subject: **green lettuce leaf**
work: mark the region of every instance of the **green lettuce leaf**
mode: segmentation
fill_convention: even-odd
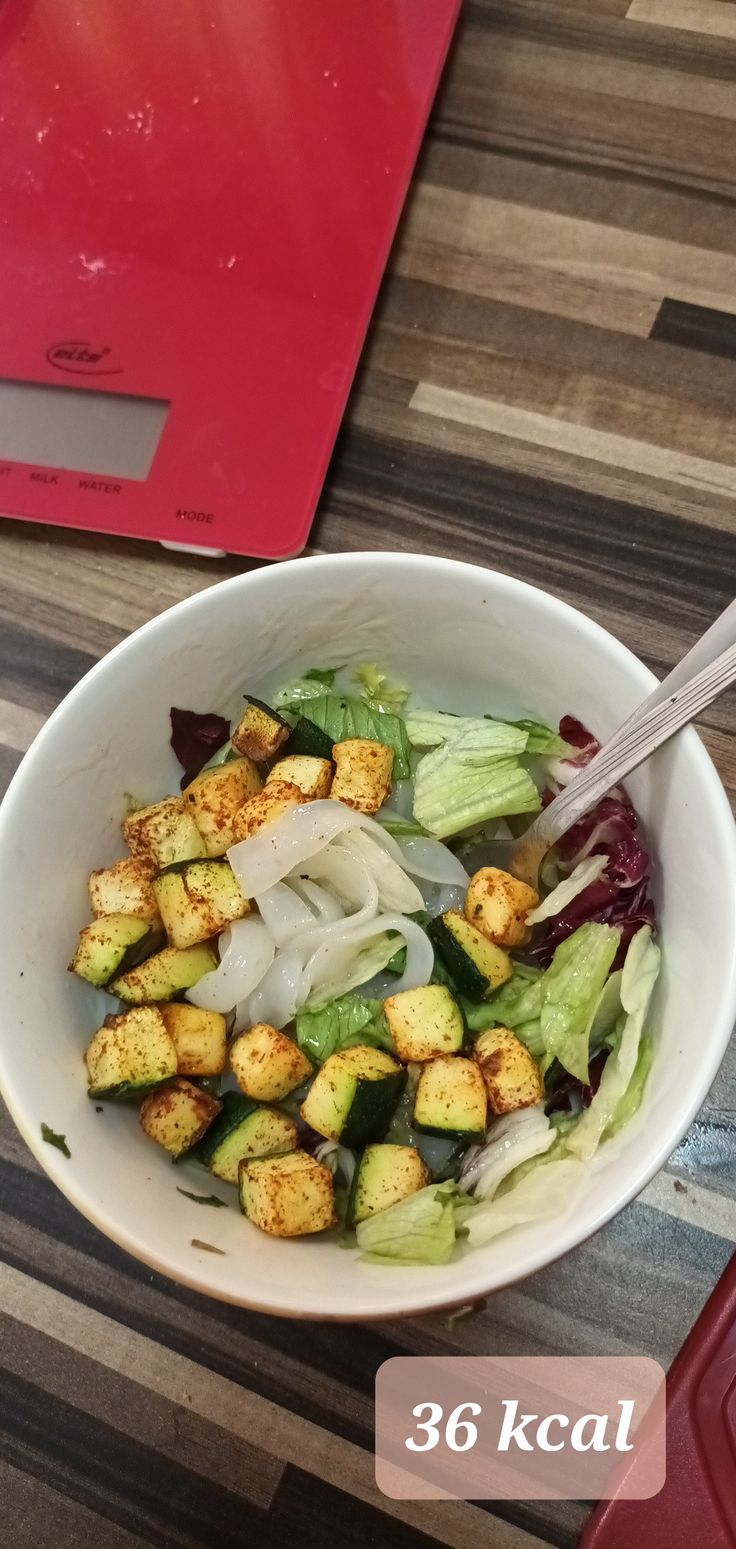
[[[620,930],[603,924],[588,921],[558,946],[543,981],[543,1000],[540,1015],[541,1031],[544,1042],[547,1067],[555,1057],[569,1073],[584,1082],[588,1079],[590,1031],[600,997],[620,940]]]
[[[601,1141],[617,1130],[632,1116],[640,1102],[651,1058],[651,1048],[643,1045],[645,1053],[641,1054],[643,1025],[660,968],[660,953],[652,938],[651,927],[643,926],[633,938],[628,949],[621,978],[620,995],[623,1012],[614,1047],[605,1064],[598,1089],[588,1108],[580,1117],[567,1139],[567,1151],[584,1162],[590,1160]]]
[[[412,819],[403,818],[397,814],[393,814],[386,811],[383,815],[380,811],[375,815],[377,820],[387,833],[393,836],[406,838],[415,837],[426,837],[425,831],[419,823]]]
[[[315,1010],[301,1009],[296,1013],[296,1037],[298,1045],[314,1063],[321,1064],[333,1053],[357,1044],[379,1047],[392,1051],[393,1045],[384,1016],[382,1001],[348,993]]]
[[[483,1002],[477,1005],[470,1002],[463,1006],[468,1027],[473,1031],[482,1031],[495,1025],[502,1025],[514,1030],[524,1023],[540,1018],[544,991],[544,974],[537,967],[521,963],[515,963],[512,978],[494,992]]]
[[[334,686],[335,678],[342,667],[326,669],[314,668],[308,670],[304,675],[304,680],[310,682],[314,682],[330,689]]]
[[[404,779],[410,777],[410,747],[404,722],[399,716],[374,709],[362,700],[350,696],[324,692],[323,686],[313,683],[306,686],[318,690],[316,696],[303,693],[290,697],[297,685],[287,685],[275,699],[274,704],[281,709],[298,709],[306,702],[307,718],[328,735],[334,743],[353,738],[363,738],[381,743],[392,748],[394,752],[393,779]]]
[[[375,664],[366,662],[357,665],[354,675],[361,688],[361,696],[374,710],[402,715],[409,696],[409,691],[406,687],[390,681],[387,675]]]
[[[529,756],[574,756],[578,751],[569,744],[555,731],[541,723],[526,719],[508,723],[526,732],[528,737],[526,751]]]
[[[453,1252],[456,1237],[455,1206],[457,1192],[454,1182],[430,1185],[362,1222],[356,1227],[357,1246],[372,1260],[388,1263],[435,1264],[447,1263]]]
[[[489,1201],[480,1201],[470,1213],[463,1212],[459,1225],[467,1235],[470,1247],[485,1244],[507,1230],[539,1220],[552,1218],[567,1211],[576,1199],[587,1172],[581,1162],[569,1156],[552,1156],[548,1153],[535,1160],[540,1164],[550,1161],[551,1165],[532,1165],[515,1184]]]
[[[450,744],[435,750],[421,759],[416,769],[413,808],[415,818],[433,837],[444,839],[497,817],[512,813],[537,813],[541,806],[539,794],[530,775],[518,763],[516,758],[491,755],[473,762],[455,751],[460,744]]]

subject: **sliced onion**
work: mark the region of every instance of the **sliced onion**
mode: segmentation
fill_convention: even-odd
[[[423,899],[421,891],[396,861],[368,834],[356,830],[339,837],[331,848],[339,848],[362,858],[378,888],[378,901],[381,910],[397,911],[403,914],[411,914],[423,909]]]
[[[251,994],[260,981],[273,960],[275,950],[274,943],[263,921],[252,916],[234,922],[221,939],[224,950],[218,968],[204,975],[187,993],[188,1001],[202,1009],[227,1013]]]
[[[259,833],[232,846],[226,853],[243,893],[250,898],[265,892],[326,846],[339,834],[355,828],[363,828],[372,833],[400,865],[401,855],[396,842],[370,817],[345,806],[337,800],[325,799],[306,803],[286,811]]]
[[[490,1200],[505,1177],[519,1164],[547,1151],[554,1142],[556,1132],[544,1110],[543,1105],[539,1104],[510,1114],[491,1125],[485,1143],[481,1146],[472,1147],[466,1154],[458,1181],[462,1190],[473,1193],[476,1199]]]
[[[247,1018],[243,1025],[251,1026],[264,1022],[279,1030],[293,1019],[297,1009],[303,1002],[302,987],[304,963],[303,954],[285,949],[277,953],[258,986],[247,1000]]]
[[[390,799],[381,810],[381,818],[393,818],[407,821],[412,818],[413,800],[414,793],[413,780],[409,779],[393,781]]]
[[[334,922],[344,917],[344,908],[332,892],[309,878],[292,876],[289,880],[289,885],[310,904],[319,920],[324,923]]]
[[[402,942],[408,947],[404,973],[394,982],[394,993],[429,984],[434,966],[434,955],[432,946],[424,931],[414,922],[399,914],[385,914],[363,924],[357,929],[347,920],[342,930],[336,925],[330,938],[321,943],[305,967],[305,989],[308,983],[310,994],[345,970],[354,956],[387,932],[394,932],[402,939],[392,941],[390,956],[400,949]],[[371,974],[378,970],[373,968]]]
[[[462,863],[446,845],[437,840],[423,837],[397,838],[396,843],[401,853],[400,862],[406,872],[433,882],[452,884],[467,887],[470,877]]]
[[[293,946],[313,952],[322,941],[337,940],[346,927],[357,928],[375,919],[379,910],[377,886],[370,875],[364,861],[358,856],[330,846],[308,861],[302,863],[304,869],[329,881],[334,890],[350,903],[356,903],[359,907],[352,913],[343,914],[341,918],[318,925],[294,939]]]
[[[255,896],[255,900],[264,923],[277,946],[281,947],[295,936],[303,933],[313,927],[316,922],[315,916],[305,901],[285,882],[279,882],[264,893]]]
[[[465,896],[465,888],[452,884],[440,884],[429,882],[423,880],[421,886],[424,903],[424,907],[432,917],[445,912],[449,909],[463,911]]]

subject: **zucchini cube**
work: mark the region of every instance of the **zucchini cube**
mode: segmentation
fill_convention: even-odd
[[[238,758],[227,761],[220,766],[200,773],[183,791],[183,801],[193,817],[204,842],[207,856],[223,856],[235,840],[235,816],[247,799],[262,790],[262,779],[254,763],[249,758]]]
[[[291,1117],[274,1109],[260,1105],[237,1092],[229,1091],[223,1095],[221,1112],[195,1150],[196,1159],[223,1181],[237,1184],[239,1163],[250,1158],[284,1154],[297,1148],[297,1125]]]
[[[481,1033],[474,1046],[473,1055],[485,1082],[490,1109],[497,1116],[540,1103],[544,1094],[543,1082],[538,1064],[528,1049],[510,1029],[499,1026]]]
[[[317,1073],[300,1108],[303,1120],[325,1138],[336,1140],[351,1148],[360,1148],[368,1142],[383,1139],[405,1086],[406,1073],[391,1056],[381,1050],[365,1046],[356,1046],[331,1055]]]
[[[159,1008],[147,1005],[122,1014],[108,1016],[93,1036],[85,1052],[90,1097],[115,1098],[141,1096],[152,1087],[175,1076],[177,1071],[177,1059],[175,1045],[166,1028]]]
[[[279,760],[273,767],[267,778],[266,788],[276,780],[284,781],[296,785],[302,793],[302,799],[306,801],[326,798],[329,794],[333,776],[333,767],[331,759],[304,755],[292,755]]]
[[[384,1012],[397,1055],[404,1062],[423,1062],[444,1054],[452,1054],[462,1047],[464,1032],[463,1017],[447,986],[431,985],[412,990],[403,991],[384,1000]]]
[[[143,961],[163,943],[162,927],[142,918],[116,914],[99,918],[81,931],[77,948],[68,969],[96,987],[104,989],[116,975],[125,972]]]
[[[466,919],[490,941],[497,945],[512,948],[524,945],[532,934],[526,923],[526,913],[539,904],[538,894],[532,887],[505,871],[490,866],[479,869],[471,878],[466,894],[464,910]]]
[[[425,1064],[421,1072],[415,1095],[413,1125],[417,1130],[430,1134],[455,1137],[470,1143],[480,1141],[485,1135],[487,1112],[486,1088],[478,1066],[472,1060],[461,1057],[443,1056]]]
[[[239,1195],[241,1211],[252,1223],[268,1234],[284,1238],[306,1235],[327,1229],[337,1224],[332,1172],[305,1152],[297,1150],[287,1155],[241,1162],[239,1168]]]
[[[92,912],[97,917],[118,914],[141,918],[152,923],[159,923],[158,906],[150,883],[157,866],[150,858],[142,855],[128,857],[117,862],[110,867],[93,871],[89,878],[89,889]]]
[[[182,1156],[201,1140],[209,1126],[219,1113],[222,1105],[220,1101],[185,1079],[177,1079],[145,1098],[139,1111],[139,1121],[144,1132],[177,1159]]]
[[[178,1074],[182,1076],[207,1077],[221,1074],[226,1065],[226,1018],[219,1013],[203,1010],[184,1002],[164,1003],[160,1009],[164,1024],[176,1048]]]
[[[250,904],[242,893],[228,861],[223,857],[180,862],[163,870],[154,878],[153,889],[170,945],[181,949],[193,946],[216,935],[234,920],[244,917],[250,912]]]
[[[353,1225],[390,1207],[427,1185],[430,1180],[429,1171],[417,1150],[413,1147],[383,1143],[366,1146],[357,1168],[351,1193],[348,1215]]]
[[[115,978],[108,987],[111,994],[130,1004],[141,1005],[148,1002],[168,1001],[193,987],[204,974],[213,970],[219,965],[216,950],[208,942],[184,949],[178,949],[170,946],[155,954],[138,967]]]
[[[355,810],[370,814],[375,813],[385,802],[390,792],[394,757],[393,749],[368,739],[354,738],[333,745],[333,755],[335,770],[330,796]]]
[[[130,814],[122,823],[122,834],[132,854],[148,857],[160,868],[182,860],[206,856],[206,846],[193,817],[182,797],[173,796]]]
[[[249,798],[239,810],[234,821],[235,842],[251,837],[290,809],[302,804],[305,798],[297,785],[287,781],[276,780],[266,785],[260,793]]]
[[[460,992],[472,998],[482,999],[512,977],[513,969],[509,955],[505,950],[489,940],[457,910],[449,910],[429,922],[427,931],[440,957]]]
[[[293,1039],[268,1024],[259,1024],[240,1033],[230,1046],[230,1064],[241,1091],[248,1097],[262,1101],[279,1101],[301,1084],[312,1072],[312,1064]]]
[[[278,750],[288,739],[291,733],[291,727],[280,715],[265,703],[247,695],[248,701],[246,710],[232,733],[231,742],[238,752],[257,763],[268,761],[275,756]]]

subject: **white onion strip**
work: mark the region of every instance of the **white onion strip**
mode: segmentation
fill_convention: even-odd
[[[205,975],[187,993],[188,1001],[202,1009],[226,1013],[252,993],[273,961],[275,953],[275,944],[262,919],[251,916],[234,922],[220,940],[225,949],[218,967]]]
[[[434,966],[434,955],[431,943],[421,927],[399,914],[385,914],[365,922],[357,929],[347,920],[342,931],[337,926],[329,939],[322,942],[305,966],[303,989],[310,992],[332,978],[345,967],[360,950],[386,932],[395,932],[398,938],[393,951],[399,950],[403,942],[408,949],[404,973],[394,983],[394,993],[429,984]]]
[[[402,862],[401,853],[395,840],[370,817],[345,806],[337,800],[326,799],[314,801],[289,809],[258,833],[230,847],[227,856],[243,893],[250,898],[265,892],[326,846],[339,834],[355,828],[363,828],[370,832],[398,863]]]
[[[281,1030],[294,1018],[296,1011],[303,1002],[302,984],[303,980],[303,954],[292,950],[284,949],[277,954],[258,985],[247,1001],[246,1014],[242,1026],[252,1026],[262,1022]],[[240,1006],[235,1029],[240,1030]]]
[[[255,901],[261,916],[277,947],[283,946],[296,936],[312,928],[316,922],[315,916],[305,901],[295,893],[287,883],[279,882],[262,894],[256,895]]]
[[[418,836],[419,837],[399,838],[395,841],[400,851],[400,864],[407,873],[433,882],[467,887],[470,880],[469,874],[461,862],[446,845],[437,840]]]
[[[424,903],[421,891],[401,867],[381,846],[376,844],[372,836],[357,829],[339,837],[331,848],[343,850],[361,859],[378,888],[378,903],[381,910],[397,911],[406,914],[411,914],[423,909]]]

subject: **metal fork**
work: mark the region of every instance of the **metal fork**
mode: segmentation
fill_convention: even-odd
[[[634,711],[594,757],[553,800],[509,850],[506,861],[508,870],[534,887],[538,887],[539,869],[546,852],[615,786],[736,681],[736,604],[734,600],[673,670]]]

